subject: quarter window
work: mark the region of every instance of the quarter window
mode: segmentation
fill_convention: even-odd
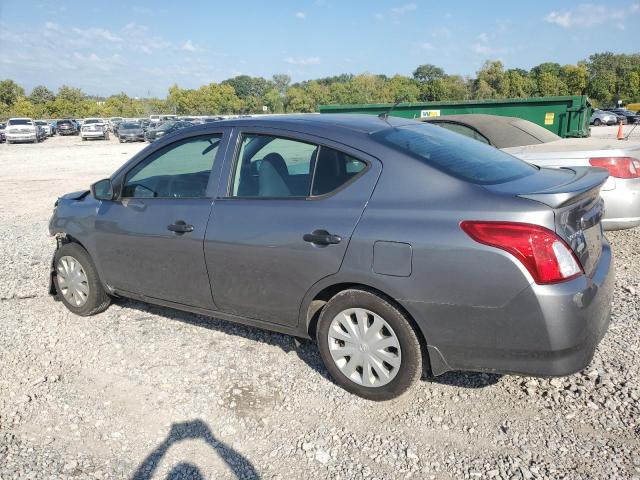
[[[326,147],[320,147],[314,174],[312,194],[317,196],[329,193],[339,188],[345,184],[359,173],[366,167],[366,163],[334,149]]]
[[[123,197],[144,198],[196,198],[205,197],[209,179],[221,139],[221,135],[210,135],[200,137],[190,138],[173,144],[152,154],[136,166],[127,174],[122,195]]]

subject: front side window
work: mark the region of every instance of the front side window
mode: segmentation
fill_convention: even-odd
[[[316,154],[317,146],[309,143],[267,135],[249,134],[242,137],[240,152],[237,160],[233,183],[232,196],[253,197],[308,197],[310,190],[312,170],[311,166]]]
[[[127,174],[122,193],[122,197],[141,198],[200,198],[205,197],[210,175],[222,136],[218,134],[191,138],[174,143],[152,154],[136,166]]]

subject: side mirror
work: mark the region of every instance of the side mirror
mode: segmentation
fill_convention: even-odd
[[[91,193],[94,198],[98,200],[113,200],[113,189],[112,185],[111,180],[107,178],[94,183],[90,187]]]

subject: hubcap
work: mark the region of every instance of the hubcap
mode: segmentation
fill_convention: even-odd
[[[334,317],[329,328],[328,339],[330,353],[336,365],[345,376],[357,384],[370,387],[380,387],[390,382],[398,373],[401,363],[401,350],[399,342],[395,333],[389,324],[380,316],[366,309],[358,308],[353,308],[342,311]]]
[[[68,256],[64,256],[59,259],[57,266],[57,279],[58,285],[63,296],[70,304],[79,307],[86,303],[89,292],[88,278],[82,266],[74,257]]]

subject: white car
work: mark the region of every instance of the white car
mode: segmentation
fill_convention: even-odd
[[[41,137],[38,134],[38,127],[34,121],[30,118],[10,118],[7,123],[5,134],[7,144],[22,142],[26,142],[35,143],[39,142]]]
[[[51,137],[53,135],[53,131],[51,125],[47,122],[43,120],[41,120],[35,122],[37,126],[40,126],[44,131],[47,137]]]
[[[90,138],[100,138],[105,140],[109,140],[109,130],[106,122],[101,118],[88,118],[83,120],[81,129],[80,131],[80,135],[83,141],[85,141]]]

